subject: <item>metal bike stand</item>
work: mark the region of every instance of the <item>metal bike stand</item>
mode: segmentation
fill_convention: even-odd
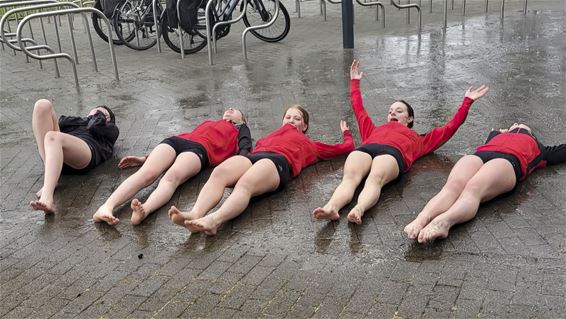
[[[505,4],[505,0],[501,0],[501,8],[500,13],[501,23],[503,23],[504,16]]]
[[[217,52],[216,34],[215,32],[217,27],[229,24],[235,23],[241,20],[246,13],[248,1],[244,0],[243,8],[240,15],[232,20],[219,22],[214,25],[211,32],[209,32],[210,26],[210,22],[211,21],[207,21],[207,46],[209,58],[209,65],[213,65],[212,53],[216,54]],[[206,16],[208,20],[209,16],[207,12]],[[211,35],[212,37],[212,45],[211,42]],[[211,44],[213,49],[211,51]]]
[[[68,53],[57,53],[44,55],[40,55],[30,52],[31,48],[24,46],[22,36],[22,31],[26,23],[27,23],[33,19],[50,16],[57,17],[63,15],[76,14],[93,13],[100,17],[106,24],[109,30],[111,29],[109,21],[102,12],[94,8],[86,8],[80,8],[66,9],[57,11],[37,13],[26,16],[18,25],[16,33],[17,33],[16,37],[22,51],[27,55],[35,59],[43,60],[50,59],[65,58],[71,62],[75,79],[75,82],[77,89],[79,86],[78,78],[75,61]],[[119,77],[113,41],[108,41],[116,80],[119,81]]]
[[[411,8],[416,8],[418,12],[419,20],[418,33],[420,34],[421,33],[422,25],[422,18],[421,7],[417,4],[410,4],[402,5],[398,4],[393,0],[391,0],[391,4],[393,5],[399,9],[406,9],[408,10],[407,19],[407,23],[410,24],[410,15],[409,13]],[[448,0],[444,0],[446,4],[446,2]]]
[[[444,16],[443,29],[446,30],[447,26],[447,17],[448,5],[447,0],[444,0]]]
[[[0,1],[0,9],[4,8],[15,7],[19,7],[43,4],[48,3],[54,3],[58,1],[56,0],[41,0],[25,1],[17,0],[19,1],[6,0],[2,0],[4,1]],[[5,49],[4,46],[4,38],[2,35],[0,38],[0,42],[3,50]],[[7,26],[9,34],[10,33],[12,33],[11,28],[10,22],[9,20]],[[14,49],[13,53],[16,54],[16,52]],[[27,55],[25,59],[28,59]],[[6,14],[5,12],[4,15]]]
[[[0,20],[0,39],[5,42],[8,47],[12,48],[14,55],[16,51],[23,51],[20,47],[14,45],[13,43],[18,42],[14,39],[8,39],[8,37],[15,38],[17,33],[11,33],[13,32],[5,33],[4,25],[8,22],[8,31],[11,31],[9,24],[9,17],[18,13],[22,12],[39,10],[49,8],[78,7],[75,3],[63,2],[59,3],[53,1],[50,3],[32,6],[25,6],[9,10],[4,14]],[[42,20],[40,22],[42,28],[44,40],[46,43],[43,45],[38,45],[33,36],[33,32],[30,23],[29,27],[31,38],[25,38],[21,40],[25,43],[33,43],[33,49],[39,51],[42,49],[51,50],[47,43]],[[55,62],[56,76],[59,76],[58,64]],[[29,64],[29,56],[25,54],[26,60]],[[39,62],[40,68],[44,69],[40,59]]]
[[[160,41],[161,35],[161,27],[159,22],[158,24],[157,13],[157,5],[156,5],[159,0],[152,0],[153,17],[155,25],[156,25],[157,37],[157,44],[158,52],[160,53],[162,52],[161,47]]]
[[[466,0],[463,0],[463,10],[462,15],[465,16],[466,12]]]
[[[270,26],[275,22],[278,16],[280,7],[279,4],[279,0],[275,0],[275,12],[273,15],[271,20],[265,24],[256,26],[251,26],[245,29],[242,34],[242,44],[243,56],[246,61],[247,59],[246,38],[246,34],[250,31],[269,27]]]
[[[181,59],[184,59],[184,49],[183,32],[182,28],[180,24],[181,19],[180,16],[180,9],[179,11],[180,2],[182,1],[178,0],[176,4],[176,11],[177,15],[178,23],[177,31],[179,35]],[[213,0],[209,0],[209,3],[208,2],[207,4],[207,8],[209,4],[211,2],[215,1]]]
[[[528,0],[524,0],[524,7],[523,12],[525,16],[527,13],[527,4]]]
[[[366,6],[370,7],[371,6],[376,5],[376,21],[379,21],[379,8],[381,7],[382,12],[383,26],[385,29],[385,8],[381,2],[380,1],[368,2],[361,2],[361,0],[356,0],[356,2],[362,6]]]
[[[327,21],[326,6],[326,1],[327,1],[332,4],[341,4],[341,1],[331,0],[321,0],[321,6],[322,12],[324,19],[324,21]]]
[[[301,18],[300,4],[300,0],[296,0],[295,3],[295,7],[296,5],[295,9],[298,15],[298,18]]]

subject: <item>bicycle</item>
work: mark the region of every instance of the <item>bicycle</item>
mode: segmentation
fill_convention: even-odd
[[[117,36],[114,36],[115,32],[112,30],[106,30],[106,25],[98,15],[93,13],[91,17],[94,29],[97,34],[103,41],[108,42],[108,36],[111,35],[113,44],[118,45],[124,44]],[[93,7],[103,12],[106,17],[110,20],[111,24],[111,28],[114,28],[112,21],[115,11],[116,7],[120,4],[121,0],[95,0]]]
[[[206,32],[205,15],[206,0],[195,0],[200,2],[197,8],[197,23],[189,30],[184,34],[183,43],[188,44],[189,48],[184,48],[184,53],[189,54],[196,53],[206,46],[207,42]],[[251,33],[259,39],[268,42],[278,42],[285,38],[289,32],[290,28],[290,17],[287,10],[282,3],[279,3],[279,14],[274,24],[267,28],[262,29],[252,30]],[[245,15],[243,17],[243,21],[247,28],[252,25],[263,24],[270,20],[275,12],[275,0],[243,0],[248,2]],[[211,12],[211,25],[217,22],[230,20],[234,11],[239,4],[240,13],[245,5],[241,0],[218,0]],[[179,38],[178,25],[171,25],[166,11],[161,16],[161,29],[163,38],[166,44],[174,51],[180,53],[181,51]],[[225,25],[216,29],[216,38],[217,40],[227,35],[230,30],[230,25]]]
[[[137,50],[145,50],[154,46],[157,42],[159,35],[159,23],[154,21],[153,6],[152,0],[126,0],[116,7],[112,22],[118,38],[128,47]],[[157,17],[161,16],[163,9],[161,3],[157,0],[156,7],[156,11]]]

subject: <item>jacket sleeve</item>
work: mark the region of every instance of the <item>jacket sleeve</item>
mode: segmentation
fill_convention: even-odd
[[[95,138],[99,139],[103,139],[109,142],[113,145],[117,139],[119,135],[119,130],[117,126],[113,123],[107,123],[104,115],[102,112],[98,112],[90,118],[87,127],[89,131]]]
[[[354,150],[354,143],[351,131],[348,130],[344,132],[344,142],[339,144],[327,144],[319,142],[313,142],[317,149],[319,154],[319,159],[326,160],[342,155],[349,153]]]
[[[87,125],[88,121],[88,118],[86,118],[75,116],[60,116],[58,123],[60,131],[64,133],[72,131],[73,129],[74,128]]]
[[[248,128],[246,124],[242,124],[239,128],[238,139],[238,155],[245,155],[249,153],[251,151],[252,147],[252,141],[250,129]]]
[[[542,149],[543,151],[543,160],[547,162],[545,163],[548,165],[554,165],[566,162],[566,144],[560,144],[562,145],[552,146],[546,146]]]
[[[427,154],[437,149],[445,143],[454,135],[461,124],[463,124],[468,114],[469,109],[472,104],[475,101],[467,97],[465,97],[460,107],[457,112],[450,121],[441,127],[435,128],[426,134],[422,138],[422,142],[423,146],[422,153],[418,155],[420,156]]]
[[[355,114],[359,129],[362,141],[366,140],[371,133],[375,126],[364,107],[361,94],[360,84],[360,80],[350,80],[350,98],[351,106]]]

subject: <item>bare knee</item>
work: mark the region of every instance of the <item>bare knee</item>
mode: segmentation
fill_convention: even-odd
[[[450,180],[452,181],[448,181],[446,185],[443,188],[444,191],[446,191],[457,194],[463,193],[462,192],[466,186],[466,181],[460,180]]]
[[[135,173],[144,185],[148,185],[152,183],[160,176],[162,172],[152,168],[144,168],[146,169],[141,169],[137,172]]]
[[[209,182],[220,183],[226,185],[227,185],[228,181],[227,182],[226,177],[229,173],[230,168],[226,167],[225,167],[221,165],[221,166],[216,167],[212,172],[209,178]]]
[[[53,106],[51,102],[49,100],[45,99],[41,99],[37,101],[34,106],[34,113],[39,114],[51,114],[53,111]]]
[[[61,144],[61,135],[62,133],[58,131],[49,131],[45,134],[44,138],[44,142],[46,145],[49,144]]]
[[[385,172],[381,172],[377,171],[379,172],[370,172],[366,180],[366,183],[373,183],[371,184],[383,186],[385,184],[386,180],[386,174],[383,173]]]
[[[167,171],[161,180],[160,183],[176,184],[180,184],[182,180],[181,181],[181,176],[177,172],[169,170],[170,171]]]

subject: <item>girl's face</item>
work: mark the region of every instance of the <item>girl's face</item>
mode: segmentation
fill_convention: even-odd
[[[289,124],[290,124],[297,128],[297,130],[304,133],[307,129],[308,127],[305,122],[301,111],[297,109],[293,108],[289,108],[286,112],[283,118],[282,125]]]
[[[532,132],[531,128],[524,124],[514,123],[509,129],[509,131],[511,131],[518,128],[527,130],[529,133],[533,133]]]
[[[231,122],[235,124],[240,124],[244,123],[243,119],[243,115],[241,111],[237,109],[233,108],[229,108],[224,112],[223,119]]]
[[[104,114],[107,123],[110,122],[111,118],[109,112],[105,108],[101,107],[98,107],[93,109],[89,112],[88,116],[94,115],[98,112],[102,112]]]
[[[390,107],[388,113],[387,121],[390,122],[394,121],[402,124],[406,126],[413,121],[413,117],[409,116],[409,114],[407,108],[405,104],[401,102],[394,102]]]

